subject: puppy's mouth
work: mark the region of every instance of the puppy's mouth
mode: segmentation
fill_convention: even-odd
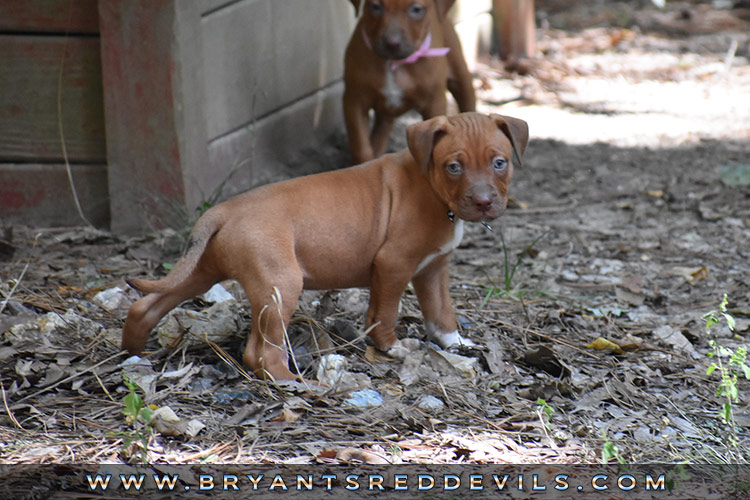
[[[416,48],[413,44],[405,40],[394,41],[380,36],[376,41],[373,47],[373,52],[378,56],[384,59],[391,60],[398,60],[405,59],[415,52]]]
[[[471,201],[463,200],[458,205],[454,211],[458,217],[468,222],[489,222],[501,216],[504,212],[507,204],[499,199],[490,204],[477,204]]]

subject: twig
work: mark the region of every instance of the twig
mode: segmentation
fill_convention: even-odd
[[[20,283],[29,267],[30,263],[27,263],[16,281],[11,289],[0,307],[0,313],[2,313],[9,301],[11,297]]]
[[[475,414],[470,413],[457,408],[454,408],[452,411],[459,413],[474,419],[478,420],[503,433],[512,434],[511,432],[490,421]],[[501,423],[506,423],[513,417],[509,417],[501,421]]]
[[[528,208],[511,208],[508,212],[516,215],[530,215],[550,213],[563,213],[577,206],[577,201],[572,201],[574,202],[564,205],[560,205],[544,207]]]
[[[14,424],[20,429],[26,432],[30,432],[22,427],[15,417],[8,404],[6,392],[3,384],[0,380],[0,388],[2,391],[2,396],[5,409],[9,417]]]
[[[600,361],[602,357],[597,356],[578,347],[573,344],[566,341],[554,338],[526,327],[518,327],[507,323],[501,320],[494,320],[494,322],[500,324],[509,328],[517,328],[522,331],[526,332],[554,343],[558,343],[564,345],[577,351],[598,361]]]
[[[61,144],[62,152],[72,196],[77,210],[80,217],[88,226],[94,227],[84,214],[77,194],[72,174],[72,169],[69,160],[64,133],[62,114],[62,89],[63,73],[68,43],[68,31],[71,21],[73,0],[70,0],[68,8],[68,22],[66,26],[66,30],[58,75],[57,102],[57,121]]]

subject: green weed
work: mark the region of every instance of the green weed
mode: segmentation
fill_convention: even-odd
[[[126,424],[130,426],[131,430],[112,433],[113,436],[123,438],[123,444],[121,448],[121,452],[131,458],[138,456],[143,463],[148,463],[148,447],[149,441],[152,435],[152,430],[149,424],[152,412],[150,408],[144,404],[143,400],[137,392],[139,386],[123,373],[123,382],[130,391],[123,399],[124,407],[122,411],[126,418]]]
[[[516,257],[515,261],[511,264],[511,253],[509,248],[506,243],[502,230],[499,231],[503,252],[503,281],[502,286],[494,286],[489,288],[479,308],[483,308],[492,297],[497,297],[510,296],[520,298],[531,293],[529,290],[521,289],[519,285],[514,286],[514,279],[524,257],[528,256],[533,247],[547,234],[545,232],[535,239],[521,252]]]
[[[726,424],[730,426],[731,433],[729,438],[734,448],[738,447],[737,430],[733,408],[734,404],[739,402],[738,377],[744,375],[745,379],[750,379],[750,367],[747,363],[747,347],[743,346],[733,350],[719,344],[715,337],[708,341],[712,350],[707,354],[713,361],[708,368],[706,374],[710,375],[717,370],[720,376],[720,381],[716,393],[719,397],[723,396],[725,400],[718,414],[719,418]],[[730,330],[735,330],[735,320],[727,311],[727,297],[725,293],[718,310],[712,310],[703,316],[707,335],[716,337],[711,328],[725,321]]]
[[[604,441],[602,448],[601,456],[603,465],[608,464],[612,458],[616,459],[622,466],[626,463],[625,459],[621,456],[617,447],[608,439],[604,430],[602,428],[601,434]]]
[[[556,411],[543,399],[538,397],[537,402],[537,413],[540,419],[543,424],[548,430],[552,430],[550,421],[552,414]]]

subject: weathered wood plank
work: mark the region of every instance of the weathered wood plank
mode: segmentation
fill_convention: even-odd
[[[0,0],[0,31],[6,32],[45,32],[68,33],[98,33],[98,17],[97,0]]]
[[[76,209],[68,180],[65,166],[58,164],[0,164],[0,215],[5,223],[21,222],[25,224],[44,226],[77,225],[83,224]],[[72,165],[72,172],[78,198],[86,218],[98,227],[106,227],[109,221],[109,202],[107,186],[107,170],[105,165]]]
[[[106,156],[99,40],[95,38],[15,36],[0,35],[0,161],[59,161],[63,159],[58,118],[58,92],[62,99],[62,128],[70,162],[103,162]],[[59,85],[59,73],[65,52],[62,85]]]

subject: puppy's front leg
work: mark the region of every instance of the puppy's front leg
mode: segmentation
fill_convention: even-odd
[[[423,314],[426,333],[428,338],[444,348],[460,345],[475,346],[473,342],[461,336],[458,330],[454,311],[451,302],[449,288],[449,269],[450,253],[438,257],[412,279],[416,294]]]
[[[396,336],[394,330],[397,322],[398,308],[401,296],[409,281],[410,272],[406,269],[400,269],[392,263],[380,264],[375,262],[371,285],[371,293],[369,307],[366,319],[366,328],[373,326],[369,333],[374,342],[377,349],[397,359],[402,359],[411,351],[415,350],[419,346],[419,341],[415,339],[409,339],[399,340]]]

